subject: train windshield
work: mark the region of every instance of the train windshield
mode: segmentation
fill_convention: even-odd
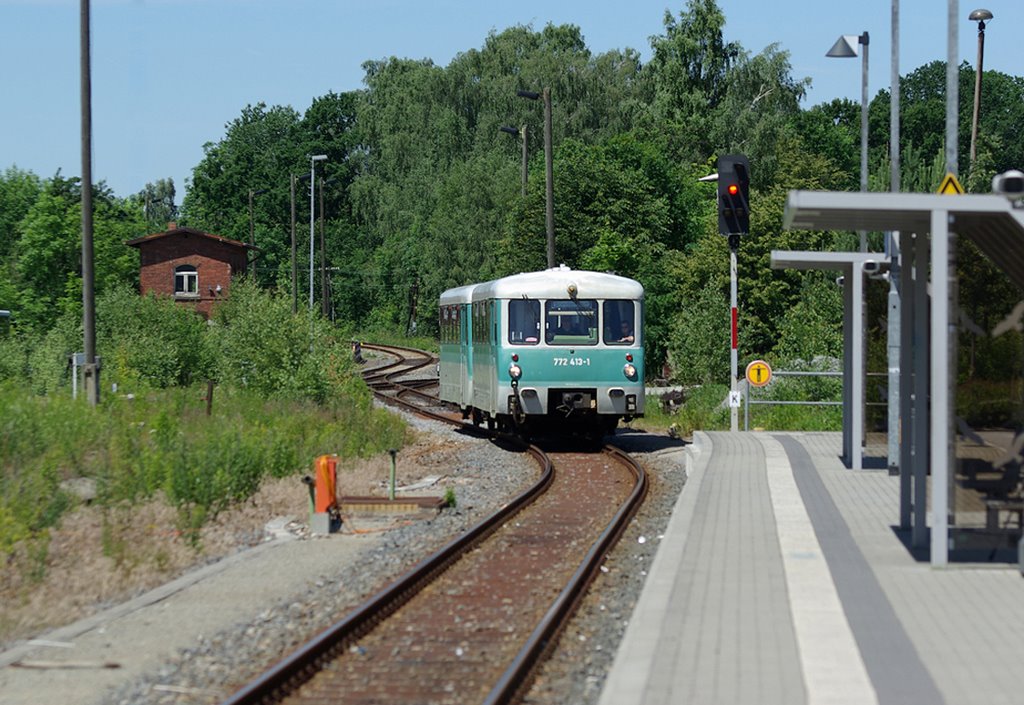
[[[597,315],[598,307],[596,300],[573,299],[575,300],[548,300],[545,305],[545,339],[547,343],[555,345],[596,345],[598,341]]]
[[[540,301],[523,299],[509,301],[509,343],[530,345],[539,343],[540,329]]]
[[[635,311],[634,302],[630,300],[609,300],[604,302],[604,343],[614,345],[632,345],[636,342]]]

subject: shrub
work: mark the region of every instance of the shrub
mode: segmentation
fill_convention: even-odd
[[[777,358],[785,360],[802,359],[807,361],[820,356],[843,357],[843,333],[842,326],[843,306],[841,290],[830,280],[820,275],[805,277],[800,299],[795,305],[787,309],[779,328],[779,339],[774,352]]]
[[[685,304],[672,329],[670,347],[670,359],[675,381],[687,385],[702,385],[729,380],[729,302],[717,291],[709,287],[702,290],[696,299]]]
[[[152,295],[140,296],[130,289],[122,287],[100,297],[97,303],[97,338],[101,343],[100,353],[104,360],[106,381],[163,388],[174,386],[186,386],[209,377],[211,367],[206,351],[205,322],[191,310],[181,306],[168,297]]]
[[[217,307],[211,332],[212,342],[218,361],[217,376],[224,383],[251,390],[267,397],[304,398],[322,402],[343,388],[352,393],[353,387],[344,379],[354,377],[354,365],[348,352],[348,345],[329,324],[319,317],[306,313],[293,316],[288,298],[260,289],[252,280],[244,279],[233,284],[231,297]]]
[[[83,477],[95,480],[99,507],[112,511],[161,494],[179,510],[182,527],[191,539],[208,518],[255,493],[264,477],[284,477],[306,468],[315,456],[331,452],[343,457],[365,456],[404,444],[406,429],[400,418],[375,407],[352,359],[347,339],[319,318],[291,314],[289,301],[242,281],[209,324],[168,299],[135,296],[128,290],[110,291],[98,307],[98,330],[102,332],[105,381],[133,386],[134,395],[102,394],[99,408],[90,407],[82,397],[74,401],[67,389],[67,356],[81,340],[80,323],[66,315],[46,334],[3,341],[21,357],[7,369],[24,370],[28,380],[0,380],[0,553],[33,571],[45,566],[48,531],[71,505],[72,499],[60,489],[62,480]],[[204,384],[192,383],[214,374],[220,379],[207,417]],[[110,555],[122,555],[130,546],[115,546],[116,515],[111,513]]]

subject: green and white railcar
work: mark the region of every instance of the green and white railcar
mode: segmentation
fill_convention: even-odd
[[[448,290],[441,294],[439,303],[440,357],[439,374],[440,398],[445,401],[457,403],[463,411],[472,407],[472,375],[471,316],[472,292],[476,285],[469,285]]]
[[[453,344],[446,356],[442,342],[442,399],[459,402],[464,414],[489,425],[532,432],[566,430],[594,435],[612,431],[620,420],[644,415],[643,319],[644,291],[637,281],[614,275],[559,267],[539,272],[525,273],[445,292],[441,297],[442,313],[458,299],[471,301],[466,329],[468,350],[456,356]],[[470,397],[456,397],[455,378],[468,380]]]

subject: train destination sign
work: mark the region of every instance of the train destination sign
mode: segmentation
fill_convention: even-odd
[[[751,386],[758,387],[764,387],[771,381],[772,373],[770,365],[766,362],[762,360],[753,360],[746,368],[746,379]]]

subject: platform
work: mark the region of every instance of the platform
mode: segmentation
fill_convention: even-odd
[[[692,705],[755,703],[762,705],[805,703],[947,703],[1020,703],[1024,692],[1024,581],[1016,563],[954,563],[938,569],[909,549],[910,536],[899,530],[899,479],[883,469],[852,471],[840,461],[842,438],[840,433],[721,433],[696,434],[685,486],[663,539],[601,695],[601,705],[686,703]]]

